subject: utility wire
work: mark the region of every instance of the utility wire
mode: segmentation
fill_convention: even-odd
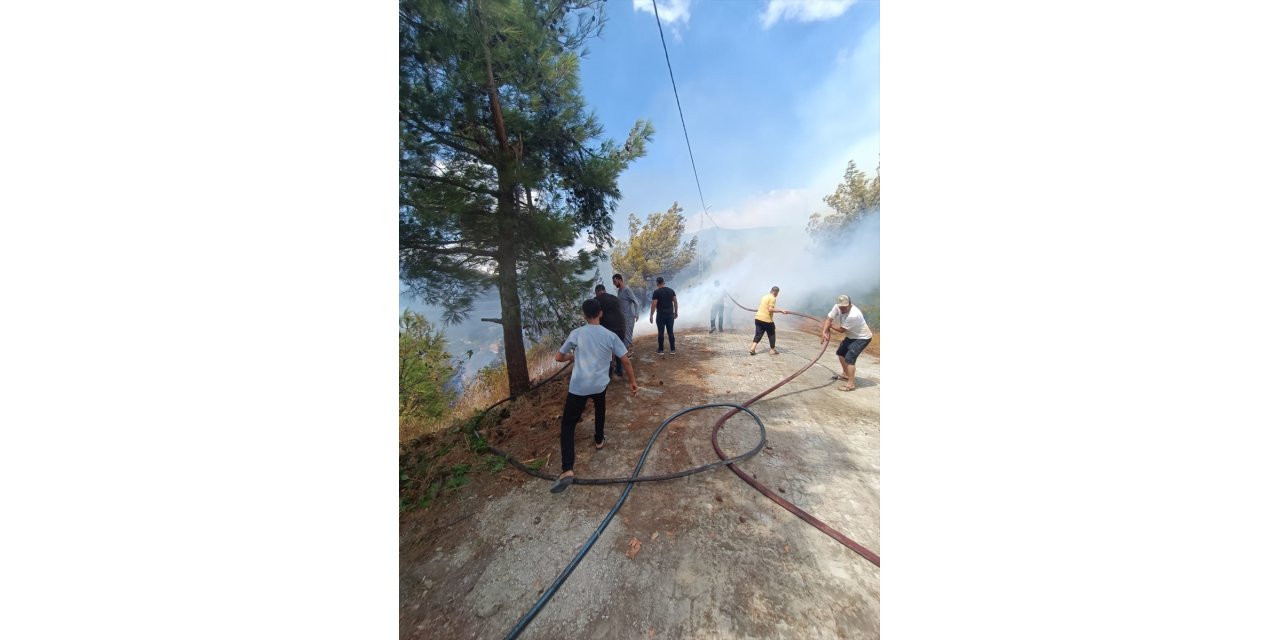
[[[673,88],[688,150],[704,215],[719,229],[719,226],[709,214],[702,191],[686,126],[670,61],[658,11],[656,0],[652,0],[656,21],[658,25],[661,40]]]

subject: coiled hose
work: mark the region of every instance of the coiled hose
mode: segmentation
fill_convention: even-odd
[[[595,543],[624,503],[635,484],[651,450],[659,435],[671,422],[688,413],[699,410],[716,407],[732,407],[733,413],[745,412],[757,422],[760,430],[760,444],[752,451],[752,455],[763,447],[765,440],[765,429],[760,417],[745,406],[732,403],[712,403],[686,408],[669,417],[655,429],[647,445],[641,455],[625,489],[615,504],[580,550],[533,606],[512,628],[505,637],[509,640],[518,637],[571,574]],[[704,471],[714,465],[704,465]],[[720,424],[728,417],[721,419]]]
[[[574,484],[595,485],[626,483],[626,487],[616,503],[587,541],[556,579],[504,637],[508,640],[517,638],[555,594],[590,550],[618,512],[636,483],[674,479],[706,471],[721,466],[726,466],[747,483],[765,496],[879,567],[879,556],[772,491],[735,465],[740,462],[759,453],[765,445],[766,435],[762,420],[748,407],[797,377],[818,361],[829,346],[829,339],[823,338],[821,351],[804,366],[769,388],[741,404],[729,403],[711,403],[686,408],[669,417],[655,429],[631,476],[623,478],[582,478],[575,476]],[[714,423],[712,433],[712,446],[720,460],[677,472],[650,476],[639,475],[658,436],[671,422],[688,413],[714,407],[729,407],[729,411]],[[728,419],[740,412],[745,412],[755,420],[760,430],[760,439],[756,446],[744,454],[728,458],[718,443],[718,434]],[[508,454],[488,444],[477,432],[478,425],[489,412],[498,406],[515,398],[513,394],[487,407],[471,424],[470,434],[485,443],[485,449],[525,473],[547,480],[556,480],[556,476],[533,469],[516,460]],[[545,379],[530,387],[529,392],[552,381],[569,369],[571,362]],[[735,305],[747,311],[755,311],[737,302],[732,296],[728,296]],[[814,321],[820,320],[806,314],[789,312]]]

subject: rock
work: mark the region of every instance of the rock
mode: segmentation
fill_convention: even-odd
[[[499,608],[499,604],[496,598],[492,599],[488,599],[488,601],[483,603],[477,603],[481,605],[477,608],[476,613],[482,619],[491,616]]]

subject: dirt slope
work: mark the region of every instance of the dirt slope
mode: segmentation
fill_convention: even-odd
[[[613,522],[563,587],[525,631],[523,638],[871,638],[879,636],[879,568],[770,501],[724,468],[672,481],[638,484]],[[495,475],[477,474],[471,483],[433,502],[431,510],[406,514],[401,525],[401,635],[405,638],[501,638],[559,573],[617,500],[625,485],[574,486],[559,496],[548,493],[549,483],[509,469]],[[832,349],[809,371],[754,406],[768,430],[768,448],[740,466],[785,497],[873,551],[879,553],[879,358],[864,353],[858,363],[858,390],[842,394],[830,378],[837,365]],[[743,401],[804,365],[820,348],[817,338],[798,331],[779,331],[780,356],[746,356],[749,334],[678,333],[678,354],[656,355],[654,336],[638,338],[636,361],[642,392],[633,399],[618,382],[609,389],[608,447],[597,454],[590,445],[590,407],[578,427],[578,474],[582,477],[627,476],[656,425],[683,407],[709,402]],[[517,404],[489,440],[523,459],[546,458],[548,471],[559,472],[558,420],[566,386],[559,380]],[[711,425],[724,411],[709,410],[685,416],[661,435],[643,473],[669,472],[716,460],[709,438]],[[730,456],[756,444],[756,426],[740,415],[727,422],[720,443]]]

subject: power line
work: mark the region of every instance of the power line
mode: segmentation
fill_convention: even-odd
[[[685,138],[698,191],[703,214],[708,219],[718,228],[719,226],[709,214],[704,199],[688,134],[670,60],[658,12],[656,0],[652,0],[656,22],[657,22],[664,52],[669,72]]]

